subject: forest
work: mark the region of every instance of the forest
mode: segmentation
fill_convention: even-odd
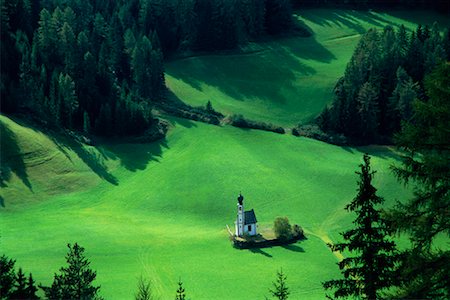
[[[149,0],[117,1],[55,1],[4,0],[1,7],[2,19],[1,29],[2,45],[1,83],[2,89],[2,111],[9,112],[28,110],[36,114],[38,120],[49,126],[67,128],[103,136],[140,134],[155,125],[151,110],[154,102],[160,102],[165,98],[164,57],[178,51],[206,51],[232,49],[250,39],[256,39],[266,34],[277,34],[292,27],[292,9],[289,0],[266,1],[184,0],[171,1]]]
[[[432,71],[437,66],[450,59],[450,33],[448,29],[442,34],[438,25],[434,24],[432,28],[419,26],[415,31],[408,33],[403,25],[397,30],[388,25],[382,32],[375,30],[369,30],[361,39],[355,50],[342,78],[340,78],[334,89],[335,97],[333,103],[320,114],[316,120],[322,130],[334,134],[341,134],[348,138],[351,144],[364,143],[392,143],[393,134],[400,130],[402,122],[409,122],[412,116],[414,101],[419,98],[428,99],[424,89],[424,77]]]

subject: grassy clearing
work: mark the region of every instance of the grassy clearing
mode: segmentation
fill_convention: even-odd
[[[180,275],[191,299],[262,299],[266,295],[277,270],[282,267],[287,276],[293,299],[323,299],[322,281],[338,276],[337,260],[324,243],[337,240],[339,232],[349,228],[352,218],[342,209],[355,194],[356,169],[365,150],[373,155],[373,167],[378,171],[375,184],[391,204],[394,199],[402,199],[410,195],[395,180],[389,170],[397,155],[385,147],[359,149],[338,147],[308,139],[229,127],[219,127],[175,119],[175,127],[164,141],[151,144],[135,145],[112,143],[88,147],[23,126],[4,116],[0,116],[2,177],[0,195],[0,249],[44,284],[49,284],[53,273],[63,264],[67,243],[76,241],[87,248],[87,254],[98,273],[98,281],[102,286],[102,295],[109,299],[132,299],[139,275],[151,277],[163,299],[173,298]],[[411,27],[417,22],[431,23],[442,17],[429,13],[365,13],[349,11],[306,10],[298,16],[316,34],[310,38],[287,38],[258,45],[262,51],[244,55],[213,55],[176,60],[168,63],[167,83],[175,96],[192,105],[203,105],[210,99],[215,108],[226,113],[241,113],[251,119],[267,121],[288,126],[308,119],[318,113],[331,98],[331,90],[337,78],[341,76],[360,34],[369,27],[403,23]],[[301,224],[310,239],[294,245],[250,251],[232,249],[225,224],[233,225],[237,195],[240,190],[246,197],[246,207],[255,209],[261,228],[270,227],[276,216],[288,216],[291,222]]]
[[[317,141],[258,131],[208,125],[174,119],[175,127],[164,142],[145,145],[116,144],[79,148],[55,142],[43,133],[22,126],[1,115],[0,122],[15,134],[11,145],[2,145],[2,149],[14,147],[4,157],[9,164],[14,151],[19,151],[31,190],[14,170],[0,193],[5,205],[0,212],[0,248],[27,271],[31,271],[40,283],[49,284],[53,273],[63,264],[67,242],[78,242],[87,248],[87,254],[98,273],[98,281],[102,286],[102,295],[109,299],[132,299],[139,274],[151,277],[163,299],[172,298],[180,275],[191,299],[261,299],[266,295],[277,270],[282,266],[287,275],[293,298],[324,299],[320,282],[338,275],[335,258],[323,241],[336,240],[339,232],[349,227],[351,218],[342,208],[356,194],[355,171],[364,150],[374,153],[373,166],[378,171],[375,183],[382,195],[389,195],[389,199],[402,198],[408,193],[400,187],[387,169],[394,160],[392,152],[385,148],[352,149],[328,145]],[[236,206],[236,195],[240,190],[246,197],[246,207],[255,209],[261,228],[270,226],[276,216],[286,216],[309,232],[308,240],[290,246],[253,250],[236,250],[231,247],[225,225],[233,225]],[[25,154],[43,150],[39,157],[54,156],[43,164],[32,164]],[[65,166],[64,177],[52,170]],[[91,160],[84,158],[87,152],[91,153]],[[68,192],[66,185],[77,187]],[[52,186],[57,177],[60,183]]]
[[[224,55],[210,55],[193,57],[171,61],[166,64],[167,74],[166,78],[167,84],[175,96],[185,102],[195,106],[205,105],[209,99],[216,109],[226,114],[239,113],[250,119],[266,121],[285,126],[290,126],[307,121],[316,116],[332,98],[332,91],[337,79],[341,77],[357,43],[361,34],[371,27],[381,28],[387,25],[398,26],[403,23],[409,28],[415,28],[417,23],[430,24],[438,20],[442,26],[448,26],[449,22],[445,16],[430,12],[412,12],[408,11],[384,12],[364,12],[344,10],[309,9],[298,12],[298,19],[311,29],[314,35],[308,38],[284,38],[257,44],[254,48],[260,50],[246,54]]]

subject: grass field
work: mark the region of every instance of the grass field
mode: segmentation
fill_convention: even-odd
[[[174,119],[175,127],[164,142],[147,145],[112,144],[95,147],[83,147],[48,138],[45,134],[22,126],[1,115],[2,131],[9,133],[10,144],[2,144],[3,161],[12,162],[10,178],[1,192],[4,206],[1,210],[1,249],[27,271],[31,271],[40,283],[49,284],[53,273],[63,264],[67,243],[77,241],[87,248],[87,254],[98,273],[98,281],[102,286],[102,295],[109,299],[131,299],[140,273],[153,279],[162,299],[172,299],[177,280],[181,276],[191,299],[260,299],[267,295],[276,270],[282,267],[287,275],[293,298],[324,299],[320,282],[338,275],[336,258],[327,248],[324,241],[336,240],[338,233],[350,225],[351,218],[342,208],[355,194],[356,168],[361,159],[361,150],[374,154],[373,165],[378,171],[375,182],[382,195],[389,195],[389,201],[407,194],[397,183],[388,170],[395,154],[384,148],[351,149],[338,147],[312,140],[258,131],[214,126]],[[308,233],[308,240],[286,247],[271,248],[254,251],[233,249],[229,242],[225,225],[233,225],[236,206],[236,195],[241,190],[246,197],[246,208],[255,208],[260,228],[270,227],[275,216],[288,216],[292,222],[300,224]],[[22,171],[16,166],[26,166]]]
[[[382,28],[387,25],[397,26],[403,24],[412,30],[418,24],[431,24],[435,21],[439,22],[443,28],[450,24],[446,16],[430,12],[411,11],[379,12],[365,12],[345,10],[310,9],[298,12],[298,19],[315,33],[310,38],[284,38],[257,44],[252,49],[256,51],[245,54],[223,55],[207,55],[174,60],[166,64],[166,78],[167,84],[176,97],[194,106],[205,105],[209,99],[216,109],[226,114],[239,113],[251,119],[271,122],[285,126],[295,125],[301,122],[306,122],[317,115],[332,98],[332,91],[337,79],[343,75],[345,68],[362,33],[371,27]]]
[[[386,147],[343,148],[304,138],[225,126],[220,127],[172,118],[174,126],[165,140],[151,144],[129,145],[112,141],[92,147],[43,132],[1,115],[0,252],[18,260],[17,264],[43,284],[50,284],[53,275],[64,263],[67,243],[78,242],[86,248],[93,267],[97,272],[102,295],[107,299],[132,299],[136,288],[137,279],[141,274],[153,280],[155,289],[162,299],[173,299],[179,277],[184,281],[189,299],[264,299],[278,269],[282,267],[287,276],[293,299],[323,299],[322,281],[338,276],[337,257],[328,250],[325,242],[336,241],[341,231],[350,228],[352,217],[342,209],[355,195],[357,177],[354,173],[365,151],[373,155],[373,166],[377,171],[375,182],[380,194],[387,197],[387,205],[411,195],[394,178],[388,167],[397,160],[395,153]],[[319,112],[330,99],[332,87],[342,73],[360,34],[369,27],[404,22],[411,27],[411,21],[431,23],[443,18],[431,13],[364,13],[348,11],[306,10],[298,16],[315,34],[310,38],[287,38],[255,45],[259,52],[236,55],[213,55],[188,58],[169,62],[167,68],[167,83],[175,96],[193,105],[202,105],[211,99],[215,108],[226,113],[242,113],[247,117],[288,126],[310,118]],[[306,230],[308,239],[294,245],[250,251],[232,249],[225,225],[233,226],[237,195],[241,190],[244,195],[246,208],[255,208],[260,228],[270,227],[276,216],[287,216]]]

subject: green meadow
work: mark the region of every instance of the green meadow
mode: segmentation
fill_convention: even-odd
[[[396,154],[385,148],[352,149],[333,146],[313,140],[231,127],[221,127],[174,119],[174,128],[163,142],[146,145],[108,144],[95,147],[67,144],[63,141],[50,138],[41,132],[26,128],[2,116],[3,137],[8,134],[11,144],[1,146],[7,162],[11,162],[11,177],[2,190],[1,251],[17,259],[17,264],[32,272],[40,283],[50,284],[53,275],[64,262],[67,242],[78,242],[85,247],[102,287],[102,295],[109,299],[127,299],[133,296],[138,276],[142,274],[154,280],[156,290],[166,299],[172,298],[179,276],[184,281],[189,295],[193,299],[260,299],[267,295],[276,271],[282,267],[287,275],[293,298],[324,299],[320,282],[338,275],[337,259],[328,249],[325,242],[336,240],[338,233],[350,226],[351,218],[342,208],[356,194],[355,171],[365,150],[373,154],[373,167],[378,170],[376,181],[382,195],[389,195],[389,201],[407,194],[396,182],[388,169]],[[233,226],[236,209],[236,197],[240,190],[244,195],[246,208],[255,208],[260,228],[270,227],[276,216],[288,216],[292,222],[300,224],[307,232],[308,239],[290,246],[269,248],[254,251],[233,249],[225,225]]]
[[[372,28],[382,28],[388,25],[397,27],[403,24],[410,29],[415,29],[418,24],[433,24],[436,20],[443,28],[450,24],[445,16],[430,12],[410,11],[379,12],[373,11],[368,12],[345,10],[310,9],[297,12],[297,19],[309,28],[313,35],[307,38],[290,37],[277,39],[248,46],[241,54],[195,56],[171,61],[166,64],[166,81],[174,96],[194,106],[203,106],[210,99],[214,108],[226,114],[241,114],[250,119],[269,122],[285,126],[290,126],[309,121],[320,113],[326,104],[331,102],[333,95],[333,88],[338,80],[343,74],[361,34]]]
[[[325,243],[339,240],[339,232],[350,228],[353,216],[344,211],[344,207],[356,194],[356,171],[365,151],[372,155],[372,166],[377,172],[374,183],[387,205],[410,196],[411,192],[398,184],[389,168],[398,159],[393,148],[377,146],[358,148],[340,147],[309,139],[260,131],[218,126],[171,118],[172,127],[164,140],[149,144],[126,144],[110,139],[91,147],[32,127],[16,119],[0,116],[2,178],[0,196],[0,249],[40,283],[50,285],[55,272],[63,265],[68,243],[78,242],[86,248],[86,253],[98,275],[96,283],[101,285],[101,295],[108,299],[133,299],[139,275],[152,279],[155,292],[163,299],[174,299],[177,282],[181,277],[189,299],[264,299],[280,267],[287,274],[292,299],[325,299],[321,282],[339,276],[338,256],[331,253]],[[342,74],[361,33],[370,27],[404,23],[411,28],[415,22],[445,20],[436,14],[399,12],[393,13],[316,10],[298,12],[298,18],[315,33],[311,38],[285,38],[252,45],[258,51],[244,54],[199,56],[170,61],[167,65],[166,81],[174,96],[192,105],[203,105],[210,99],[216,109],[227,114],[240,113],[249,118],[288,126],[313,118],[331,99],[333,85]],[[271,227],[276,216],[284,216],[303,227],[309,239],[291,245],[250,251],[233,249],[225,226],[234,227],[237,194],[242,191],[245,208],[255,210],[260,230]]]

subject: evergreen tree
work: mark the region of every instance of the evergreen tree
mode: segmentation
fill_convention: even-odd
[[[410,43],[406,55],[406,69],[408,73],[414,80],[418,81],[423,78],[424,70],[424,55],[423,44],[417,36],[417,34],[413,32],[411,36]]]
[[[31,273],[30,272],[26,285],[26,299],[29,300],[38,300],[39,298],[36,294],[37,290],[38,290],[36,286],[35,287],[35,282],[33,278]]]
[[[205,105],[206,111],[210,112],[214,112],[214,110],[212,104],[210,100],[208,100],[206,106]]]
[[[59,99],[58,101],[60,105],[59,111],[60,115],[59,119],[64,126],[70,128],[72,127],[72,120],[74,112],[78,109],[79,104],[75,92],[75,86],[74,82],[71,77],[67,74],[64,75],[60,72],[58,79],[57,91]]]
[[[150,300],[154,299],[153,293],[151,287],[151,283],[150,281],[145,279],[141,276],[138,281],[138,291],[136,295],[135,296],[135,300]]]
[[[26,284],[27,284],[25,275],[22,270],[22,268],[19,268],[19,269],[16,276],[15,283],[15,289],[11,296],[12,299],[28,299],[27,289]]]
[[[56,52],[57,30],[53,21],[52,16],[48,10],[44,8],[40,13],[39,26],[37,34],[38,36],[38,43],[41,57],[43,62],[46,66],[50,66],[54,65],[56,57]]]
[[[346,242],[329,245],[332,251],[349,251],[359,255],[343,259],[338,265],[345,279],[337,279],[328,281],[323,283],[324,289],[335,289],[334,294],[334,298],[347,297],[353,297],[365,299],[376,299],[380,298],[380,292],[393,285],[394,264],[396,259],[394,242],[386,238],[388,232],[384,221],[381,216],[381,212],[374,207],[384,202],[384,199],[376,195],[376,188],[371,184],[375,173],[376,172],[371,170],[370,163],[370,158],[366,153],[363,158],[365,162],[360,166],[361,171],[357,173],[360,178],[358,182],[359,187],[357,196],[344,208],[350,212],[355,212],[357,216],[353,223],[356,227],[340,234]]]
[[[377,133],[378,123],[377,115],[378,111],[378,94],[377,90],[370,82],[366,82],[361,88],[358,94],[358,113],[361,121],[360,126],[360,134],[362,140],[369,141],[373,139]]]
[[[398,146],[406,152],[401,166],[395,166],[394,171],[400,181],[406,184],[410,182],[415,184],[414,197],[407,202],[400,202],[389,212],[389,219],[393,228],[399,232],[405,232],[409,234],[412,245],[411,249],[404,251],[399,276],[402,280],[402,286],[397,297],[406,298],[421,298],[444,299],[450,298],[449,270],[450,262],[450,250],[438,246],[434,241],[441,235],[450,235],[450,219],[447,214],[450,206],[450,150],[448,146],[450,139],[450,75],[450,63],[439,66],[425,81],[426,92],[429,101],[416,100],[413,107],[413,115],[410,122],[405,123],[397,139]]]
[[[292,20],[292,8],[290,0],[265,0],[265,25],[266,29],[269,34],[277,34],[287,30],[291,29],[293,23]]]
[[[91,122],[89,116],[89,114],[85,111],[83,114],[83,131],[88,134],[91,132]]]
[[[186,298],[185,290],[183,286],[183,284],[181,280],[181,278],[178,283],[178,288],[176,292],[176,296],[175,300],[185,300]]]
[[[417,98],[418,94],[419,88],[418,84],[413,82],[412,78],[409,76],[403,68],[399,67],[397,71],[397,84],[391,97],[390,98],[390,110],[393,116],[394,116],[392,122],[399,125],[395,126],[395,130],[399,129],[400,120],[408,121],[412,115],[412,105],[413,101]]]
[[[98,292],[100,288],[93,285],[93,282],[96,277],[96,272],[90,268],[90,263],[84,255],[84,248],[75,243],[73,246],[68,244],[69,251],[66,256],[67,266],[60,269],[60,274],[55,274],[53,283],[51,287],[43,287],[44,291],[48,299],[98,299]]]
[[[280,300],[287,300],[290,293],[289,289],[286,284],[286,280],[287,278],[282,269],[279,270],[281,271],[277,271],[277,277],[276,282],[273,282],[273,289],[269,289],[270,292],[274,298],[276,298]]]
[[[102,135],[109,136],[110,136],[114,133],[112,131],[113,127],[112,110],[110,105],[111,104],[107,103],[103,105],[102,105],[100,109],[100,112],[95,122],[95,133]]]
[[[139,96],[145,99],[152,98],[153,94],[152,85],[153,85],[151,81],[152,77],[153,68],[152,61],[152,46],[149,39],[144,35],[136,44],[133,51],[131,64],[135,86]]]
[[[9,259],[6,255],[2,255],[1,257],[0,255],[0,293],[1,297],[9,298],[12,293],[13,293],[15,280],[16,278],[15,272],[14,270],[15,260]]]

